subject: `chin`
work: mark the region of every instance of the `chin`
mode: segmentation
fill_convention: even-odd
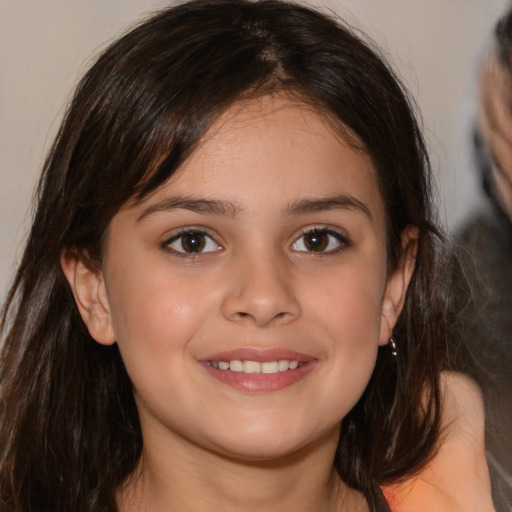
[[[312,449],[317,448],[319,444],[329,443],[333,445],[332,449],[335,449],[339,435],[339,426],[325,432],[292,432],[288,429],[280,430],[276,428],[262,430],[254,429],[244,432],[240,430],[223,442],[219,443],[218,448],[228,457],[254,463],[276,462],[278,460],[300,458],[301,454],[306,454]]]

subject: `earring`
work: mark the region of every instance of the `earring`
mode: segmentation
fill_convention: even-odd
[[[391,337],[389,341],[389,343],[391,351],[391,355],[395,357],[397,356],[397,347],[396,343],[392,337]]]

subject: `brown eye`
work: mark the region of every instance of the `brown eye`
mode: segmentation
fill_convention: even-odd
[[[212,252],[220,250],[222,248],[208,235],[201,231],[188,231],[179,234],[171,238],[165,245],[165,247],[169,248],[178,253],[185,254],[195,254]]]
[[[295,241],[292,246],[292,250],[299,252],[320,253],[333,253],[348,247],[349,243],[346,237],[334,231],[325,229],[313,229],[312,231],[306,232]]]
[[[182,236],[181,244],[185,252],[202,252],[206,244],[205,237],[202,233],[190,233]]]
[[[316,252],[320,252],[324,251],[327,247],[329,243],[329,237],[327,233],[323,232],[312,232],[304,235],[304,244],[308,251]]]

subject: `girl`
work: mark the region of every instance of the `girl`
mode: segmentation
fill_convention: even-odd
[[[255,3],[242,0],[194,0],[156,15],[107,48],[81,81],[43,170],[32,230],[1,319],[5,342],[1,356],[0,499],[1,511],[115,511],[206,510],[389,511],[381,486],[411,477],[432,458],[445,414],[440,406],[459,392],[443,393],[440,372],[445,366],[444,286],[438,278],[438,231],[433,223],[428,158],[404,89],[380,57],[347,28],[308,8],[271,0]],[[385,493],[394,510],[408,510],[400,487],[388,486]],[[457,426],[466,413],[468,399],[449,420]],[[461,396],[474,395],[470,384],[458,382]],[[449,433],[437,456],[449,453]]]

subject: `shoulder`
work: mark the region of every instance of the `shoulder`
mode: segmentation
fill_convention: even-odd
[[[442,405],[443,409],[442,420],[442,442],[440,450],[451,440],[459,442],[470,437],[474,449],[478,448],[484,450],[484,409],[482,395],[479,386],[469,377],[459,372],[447,371],[442,373],[441,378]]]
[[[491,496],[490,480],[485,455],[484,430],[484,409],[482,397],[478,386],[468,377],[456,372],[445,372],[442,376],[442,392],[443,408],[441,437],[436,454],[429,464],[415,477],[400,483],[383,489],[393,512],[486,512],[494,511]]]

